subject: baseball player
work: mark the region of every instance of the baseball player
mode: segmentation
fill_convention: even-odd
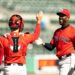
[[[59,59],[59,75],[72,75],[75,63],[75,56],[74,52],[75,46],[75,28],[74,27],[70,25],[69,21],[70,17],[70,11],[67,9],[63,9],[61,10],[58,12],[57,13],[58,17],[59,15],[59,23],[61,26],[61,28],[58,28],[54,33],[52,40],[51,39],[50,43],[46,43],[41,40],[43,39],[38,38],[40,39],[36,40],[36,42],[39,46],[41,43],[44,47],[50,51],[54,49],[55,47],[56,49],[56,54]]]
[[[36,31],[32,34],[26,33],[22,33],[22,29],[24,28],[24,21],[22,17],[20,15],[14,14],[14,16],[13,14],[9,20],[9,26],[11,30],[11,32],[7,33],[2,36],[1,37],[2,49],[0,49],[0,50],[4,50],[4,62],[5,68],[4,66],[5,71],[4,69],[4,75],[27,75],[26,68],[26,53],[28,44],[33,42],[34,41],[39,37],[40,33],[40,27],[41,15],[37,14],[37,17],[36,15],[37,22],[35,30]]]

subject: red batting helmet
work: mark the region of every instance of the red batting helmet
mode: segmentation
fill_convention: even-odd
[[[11,29],[15,29],[19,28],[19,31],[23,31],[22,30],[24,26],[24,22],[23,18],[19,15],[15,14],[16,15],[12,15],[9,20],[9,26]]]

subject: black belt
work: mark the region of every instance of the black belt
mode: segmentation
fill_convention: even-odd
[[[57,57],[61,60],[67,57],[71,56],[71,54],[69,54],[59,57]]]
[[[11,64],[15,65],[16,64],[20,66],[23,66],[23,64],[19,63],[9,63],[7,64],[6,65],[10,66]]]

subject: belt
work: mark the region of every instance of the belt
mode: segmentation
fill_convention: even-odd
[[[67,57],[71,56],[71,54],[69,54],[59,57],[57,57],[61,60]]]
[[[16,64],[20,66],[23,66],[23,64],[19,63],[6,63],[8,64],[5,64],[9,66],[13,64],[14,66]]]

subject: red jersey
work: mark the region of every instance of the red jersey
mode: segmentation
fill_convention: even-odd
[[[20,33],[16,32],[12,32],[8,33],[1,37],[1,41],[3,46],[4,52],[4,60],[5,64],[10,63],[18,63],[25,64],[26,62],[26,58],[25,58],[28,44],[34,41],[39,37],[40,31],[40,24],[37,24],[35,30],[34,34]]]
[[[71,26],[69,26],[65,28],[64,29],[60,28],[55,31],[54,34],[53,38],[50,43],[51,44],[55,46],[56,48],[56,54],[57,56],[61,56],[72,53],[73,52],[74,52],[75,38],[75,28]]]

